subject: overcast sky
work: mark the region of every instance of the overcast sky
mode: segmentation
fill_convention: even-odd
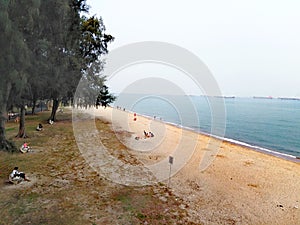
[[[88,0],[87,3],[91,6],[90,15],[96,15],[102,17],[108,33],[114,36],[115,40],[109,49],[113,50],[124,45],[144,41],[162,41],[180,46],[194,53],[207,65],[217,82],[223,95],[248,96],[300,97],[300,0],[253,0],[249,1],[237,0],[180,0],[154,0],[150,1],[140,0]],[[152,75],[159,76],[172,80],[177,72],[172,69],[168,70],[156,65],[154,67],[138,65],[125,69],[122,73],[127,73],[129,78],[125,81],[121,76],[117,79],[108,81],[110,88],[115,92],[119,92],[136,79]],[[191,94],[198,93],[197,87],[184,80],[185,76],[178,75],[174,82]]]

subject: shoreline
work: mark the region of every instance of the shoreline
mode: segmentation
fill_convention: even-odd
[[[164,121],[150,119],[141,115],[136,115],[137,119],[134,119],[134,112],[130,112],[111,108],[102,109],[84,110],[80,111],[95,117],[111,123],[111,128],[117,137],[123,131],[130,135],[124,139],[118,138],[128,149],[132,157],[141,162],[145,169],[160,164],[158,170],[150,170],[156,177],[156,183],[160,182],[167,186],[179,199],[183,199],[186,209],[194,222],[198,224],[298,224],[300,220],[300,195],[300,163],[263,153],[253,149],[234,143],[222,140],[169,124]],[[148,179],[146,175],[137,171],[133,177],[127,172],[131,165],[127,163],[125,167],[116,167],[122,174],[119,179],[129,176],[133,181],[139,183]],[[150,131],[156,135],[152,138],[143,138],[136,140],[137,136],[143,137],[143,130]],[[168,160],[169,156],[175,158],[169,183],[167,178],[169,174],[170,166]],[[203,163],[208,155],[212,160],[208,162],[207,167],[203,167]],[[95,165],[101,163],[102,158],[93,158]],[[192,154],[187,157],[188,151],[192,147]],[[114,149],[107,141],[107,147]],[[183,166],[175,167],[183,161]],[[161,174],[166,176],[161,179]],[[92,152],[96,151],[95,147]]]
[[[220,140],[225,142],[243,147],[256,152],[262,153],[266,155],[271,156],[289,161],[297,163],[300,163],[300,156],[296,156],[285,153],[279,152],[275,150],[266,148],[259,146],[253,145],[248,143],[233,139],[224,137],[220,137],[212,134],[207,133],[203,131],[197,130],[196,129],[184,126],[171,122],[163,120],[155,119],[151,116],[145,115],[128,110],[123,111],[125,110],[115,108],[113,107],[109,107],[113,110],[118,110],[132,114],[132,115],[135,114],[144,118],[155,121],[172,126],[176,128],[183,129],[202,135]]]

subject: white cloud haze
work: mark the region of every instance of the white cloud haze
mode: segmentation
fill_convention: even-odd
[[[110,0],[88,0],[87,3],[91,6],[90,15],[102,16],[108,32],[116,38],[109,48],[114,49],[123,45],[143,41],[162,41],[178,45],[196,54],[210,69],[218,83],[224,95],[247,96],[279,96],[300,97],[300,1],[290,0],[285,1],[257,0],[250,1],[232,0],[225,1],[219,0],[197,0],[175,1],[167,0],[161,1],[155,0],[151,1],[131,0],[124,1]],[[161,73],[165,78],[175,71],[164,70],[156,71],[145,66],[144,70],[139,68],[134,72],[134,68],[129,69],[133,77],[140,76],[146,76],[152,73]],[[108,82],[113,91],[119,92],[128,81],[116,79]],[[192,94],[198,91],[191,87],[187,90]],[[127,70],[121,72],[130,74]],[[187,82],[181,81],[182,85]]]

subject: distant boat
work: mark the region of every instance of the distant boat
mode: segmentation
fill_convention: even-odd
[[[290,97],[292,98],[288,97],[280,97],[277,99],[284,100],[295,100],[299,101],[300,99],[300,98],[298,98]]]
[[[229,99],[233,99],[236,97],[234,96],[214,96],[212,97],[219,98]]]
[[[262,96],[255,96],[252,98],[257,99],[273,99],[273,97],[271,96],[264,97]]]

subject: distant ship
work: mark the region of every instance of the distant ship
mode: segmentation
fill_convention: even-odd
[[[300,99],[300,98],[288,97],[280,97],[277,99],[284,100],[295,100],[299,101]]]
[[[212,97],[219,98],[229,99],[233,99],[236,97],[234,96],[214,96]]]
[[[300,101],[300,98],[292,97],[279,97],[276,99],[285,100],[295,100]],[[265,97],[255,96],[252,98],[257,99],[275,99],[271,96]]]
[[[257,96],[252,97],[255,99],[273,99],[273,97],[271,96],[263,97]]]

